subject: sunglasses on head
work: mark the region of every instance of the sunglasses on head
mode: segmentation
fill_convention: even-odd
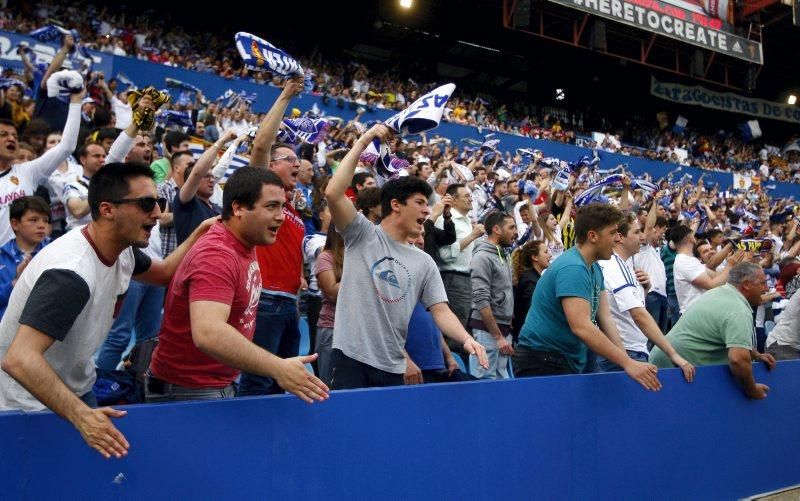
[[[166,208],[166,198],[162,197],[157,198],[150,196],[138,197],[140,198],[124,199],[110,200],[111,203],[116,204],[138,204],[142,211],[146,213],[152,212],[157,204],[159,207],[161,212],[164,212]]]

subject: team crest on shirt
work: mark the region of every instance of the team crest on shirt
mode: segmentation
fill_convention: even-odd
[[[19,185],[19,180],[16,176],[12,176],[8,179],[15,185]]]
[[[409,270],[404,264],[392,257],[387,256],[380,259],[374,263],[371,269],[371,274],[375,290],[379,298],[386,303],[397,303],[403,300],[408,293],[411,282],[411,275]]]

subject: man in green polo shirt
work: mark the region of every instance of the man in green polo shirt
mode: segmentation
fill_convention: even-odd
[[[765,274],[759,265],[749,262],[742,262],[730,270],[726,285],[708,291],[695,301],[669,333],[666,338],[679,354],[695,366],[729,364],[731,372],[748,397],[755,399],[764,399],[769,391],[769,387],[755,382],[752,370],[752,360],[759,360],[767,364],[771,371],[775,366],[775,360],[770,354],[761,354],[754,350],[755,346],[752,307],[761,305],[761,296],[767,292],[767,284]],[[669,358],[656,346],[650,354],[650,361],[659,367],[674,367]]]
[[[579,209],[575,222],[576,246],[569,249],[553,262],[539,280],[512,359],[515,377],[524,377],[580,373],[586,364],[587,348],[619,365],[632,378],[649,390],[658,391],[661,387],[656,374],[658,369],[653,365],[631,359],[625,351],[616,326],[610,312],[602,271],[596,261],[611,259],[614,243],[619,239],[618,226],[623,214],[611,205],[591,204]]]

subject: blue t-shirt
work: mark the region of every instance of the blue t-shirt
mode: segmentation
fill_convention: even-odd
[[[561,299],[567,297],[581,297],[591,304],[591,319],[594,324],[600,299],[600,294],[604,289],[604,281],[601,267],[596,262],[589,268],[576,246],[566,251],[550,265],[538,282],[533,297],[532,302],[521,331],[519,341],[521,345],[535,350],[561,353],[566,357],[572,369],[581,373],[586,363],[586,346],[577,336],[572,333],[562,307]]]
[[[421,370],[440,370],[445,368],[440,339],[440,332],[435,323],[432,316],[421,303],[417,303],[410,318],[405,348],[409,356]]]
[[[177,190],[172,206],[173,214],[173,226],[175,230],[177,245],[182,244],[188,237],[204,220],[221,214],[221,208],[215,204],[209,205],[202,201],[196,196],[186,203],[180,202],[180,190]]]

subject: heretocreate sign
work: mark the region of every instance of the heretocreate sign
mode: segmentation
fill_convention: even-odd
[[[777,120],[800,124],[800,108],[775,102],[752,98],[730,93],[715,92],[700,86],[688,86],[675,83],[661,82],[651,76],[651,94],[660,98],[677,103],[691,105],[743,114],[761,118]]]
[[[757,64],[763,64],[763,54],[761,44],[723,30],[724,25],[721,20],[712,18],[682,9],[674,5],[657,0],[549,0],[552,2],[658,34]]]

